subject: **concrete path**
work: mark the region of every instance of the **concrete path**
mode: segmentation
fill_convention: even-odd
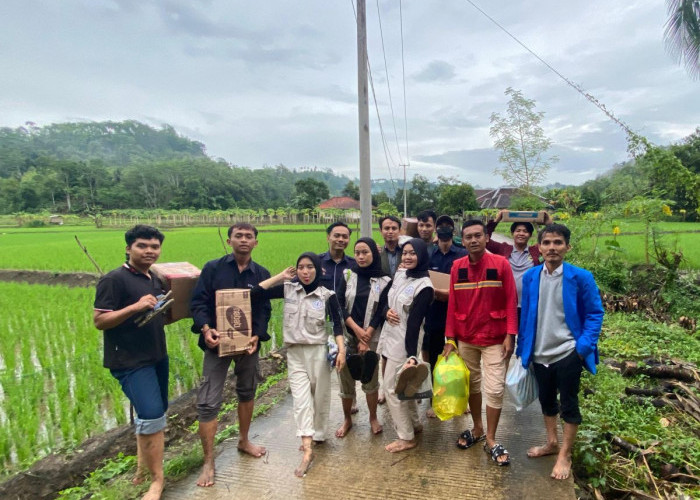
[[[293,420],[291,394],[266,415],[253,421],[251,432],[254,442],[266,446],[270,453],[265,458],[255,459],[238,452],[235,439],[222,443],[218,448],[216,483],[211,489],[196,487],[197,473],[178,483],[167,485],[164,498],[168,500],[183,499],[322,499],[326,500],[411,498],[448,500],[465,499],[575,499],[573,480],[557,481],[549,478],[555,457],[528,459],[526,453],[527,448],[544,442],[543,422],[537,401],[519,414],[507,400],[497,437],[511,453],[511,466],[497,467],[478,444],[468,450],[461,450],[454,446],[458,433],[471,426],[471,417],[465,416],[444,422],[424,417],[425,431],[418,436],[418,448],[398,454],[387,453],[383,447],[396,438],[387,406],[380,406],[379,417],[384,426],[384,432],[377,436],[371,434],[364,397],[359,403],[360,412],[354,416],[354,427],[345,439],[334,438],[334,431],[342,423],[342,411],[339,399],[337,379],[334,374],[333,395],[329,428],[331,436],[325,443],[315,448],[316,458],[306,477],[299,480],[292,473],[301,458]],[[424,416],[428,404],[418,406]]]

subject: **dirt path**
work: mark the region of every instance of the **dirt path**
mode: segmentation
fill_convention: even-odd
[[[92,287],[96,284],[100,277],[97,273],[77,272],[68,272],[64,273],[48,271],[22,270],[0,269],[0,281],[11,282],[22,282],[32,284],[55,285],[60,285],[72,287]]]

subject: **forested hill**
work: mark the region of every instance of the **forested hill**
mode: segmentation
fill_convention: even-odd
[[[206,158],[205,147],[202,143],[180,136],[170,125],[163,125],[159,130],[137,121],[130,120],[121,122],[92,122],[52,124],[44,127],[37,127],[29,122],[25,127],[0,129],[0,176],[6,177],[10,174],[7,170],[17,166],[15,159],[48,156],[63,160],[82,161],[100,159],[105,165],[123,167],[139,162],[171,159],[185,156],[196,158]]]
[[[309,168],[294,170],[281,166],[252,169],[232,165],[222,160],[214,160],[206,155],[204,144],[179,135],[171,126],[165,125],[158,129],[136,121],[63,123],[39,127],[29,123],[23,128],[0,128],[0,213],[29,212],[44,210],[59,212],[92,212],[122,208],[181,209],[275,208],[292,205],[295,195],[294,185],[297,180],[311,177],[326,184],[331,194],[339,194],[350,180],[327,169]]]

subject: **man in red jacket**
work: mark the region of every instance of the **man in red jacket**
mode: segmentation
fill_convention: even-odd
[[[464,223],[462,230],[463,244],[470,254],[454,262],[450,275],[450,286],[445,334],[447,342],[443,352],[444,358],[450,355],[456,345],[470,372],[470,388],[469,402],[474,428],[463,432],[456,443],[459,448],[466,449],[481,441],[486,440],[484,448],[498,466],[504,466],[510,464],[508,451],[495,438],[501,412],[508,362],[514,350],[514,338],[518,331],[516,306],[517,296],[513,273],[507,260],[502,256],[486,253],[486,246],[489,240],[485,225],[481,221],[469,220]],[[483,390],[486,401],[487,428],[485,433],[481,414],[482,398],[482,361],[483,365]]]

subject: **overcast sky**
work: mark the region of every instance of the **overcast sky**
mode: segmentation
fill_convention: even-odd
[[[136,119],[158,127],[167,122],[182,134],[206,144],[208,155],[253,168],[269,165],[330,168],[352,177],[358,176],[357,85],[356,25],[351,0],[256,1],[190,0],[2,0],[0,7],[0,126],[18,127],[28,121],[43,125],[56,122]],[[560,159],[547,181],[578,184],[627,159],[625,134],[619,128],[465,0],[403,0],[406,121],[404,115],[399,0],[378,0],[367,1],[368,49],[380,117],[391,155],[387,162],[374,105],[370,98],[372,178],[402,178],[400,163],[409,160],[408,178],[419,172],[434,180],[439,175],[454,176],[483,188],[503,184],[492,172],[498,161],[489,135],[490,113],[506,111],[506,87],[518,88],[546,114],[542,125]],[[659,145],[679,141],[700,126],[700,82],[694,81],[665,53],[662,36],[666,16],[664,0],[562,2],[558,0],[477,0],[479,6],[557,70],[595,96],[627,124]],[[385,66],[379,25],[381,17],[388,75]]]

